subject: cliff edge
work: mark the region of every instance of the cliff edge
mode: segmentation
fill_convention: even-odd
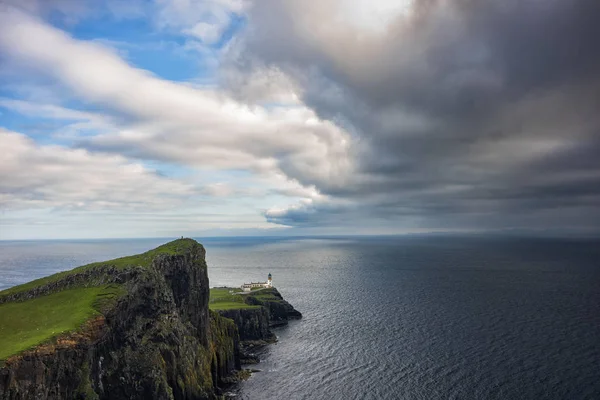
[[[0,399],[213,399],[219,397],[219,387],[240,367],[238,331],[234,322],[209,310],[209,288],[204,247],[192,239],[180,239],[140,255],[87,265],[0,292]]]
[[[287,324],[289,320],[302,318],[302,314],[298,311],[284,299],[276,288],[266,288],[245,292],[238,288],[211,288],[209,308],[234,323],[239,334],[240,343],[239,347],[242,364],[253,364],[258,363],[259,359],[254,351],[265,345],[274,342],[278,339],[271,329]]]

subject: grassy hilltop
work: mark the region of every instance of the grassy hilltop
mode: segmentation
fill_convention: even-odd
[[[243,293],[241,289],[237,288],[212,288],[210,291],[209,309],[216,311],[219,310],[240,309],[245,308],[258,308],[261,306],[254,306],[246,304],[245,301],[244,294],[235,294],[238,293]]]
[[[141,254],[123,257],[107,261],[93,263],[55,274],[4,290],[0,292],[0,301],[7,296],[22,292],[26,292],[41,286],[57,282],[67,277],[95,269],[106,267],[113,267],[120,270],[124,270],[131,267],[147,267],[151,265],[152,261],[156,256],[163,255],[173,255],[182,254],[193,246],[196,242],[191,239],[178,239]]]
[[[260,308],[262,306],[267,302],[281,302],[283,300],[274,288],[268,288],[244,292],[238,288],[229,288],[210,288],[210,294],[209,309],[216,311],[223,310]]]
[[[144,253],[86,265],[29,282],[0,292],[0,361],[40,344],[51,341],[62,334],[78,330],[85,322],[104,313],[126,291],[122,285],[115,283],[107,283],[101,272],[107,269],[121,271],[125,271],[131,268],[148,268],[156,256],[183,254],[197,243],[190,239],[179,239]],[[83,274],[95,277],[63,286],[61,282],[68,282],[70,278]],[[40,289],[44,289],[42,295],[36,294]]]
[[[97,287],[68,289],[22,302],[11,302],[0,305],[0,319],[2,323],[0,327],[0,361],[10,356],[44,342],[63,333],[75,330],[91,318],[101,314],[107,302],[119,296],[121,289],[117,284]]]

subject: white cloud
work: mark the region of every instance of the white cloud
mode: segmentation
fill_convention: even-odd
[[[245,10],[247,6],[247,1],[241,0],[157,0],[158,10],[156,20],[160,29],[172,30],[192,37],[199,40],[205,44],[212,44],[218,41],[231,23],[233,15],[241,15]]]
[[[27,116],[47,118],[71,120],[87,120],[100,122],[101,117],[93,113],[69,109],[51,104],[43,104],[26,101],[0,97],[0,106],[11,109]]]
[[[232,195],[235,191],[235,189],[226,183],[218,182],[219,183],[214,183],[206,186],[206,192],[213,196],[218,197],[228,197]]]
[[[92,210],[114,210],[159,209],[181,204],[188,198],[196,195],[198,191],[193,185],[159,176],[137,163],[133,163],[118,155],[94,154],[82,149],[71,149],[54,145],[39,145],[25,135],[0,128],[0,141],[4,155],[0,160],[0,207],[8,209],[48,208],[49,207]]]
[[[300,106],[302,103],[300,99],[302,91],[301,87],[286,74],[276,67],[260,66],[255,66],[243,71],[239,68],[231,66],[236,64],[234,60],[228,60],[229,67],[222,68],[221,75],[222,80],[230,93],[239,101],[250,104]]]
[[[370,0],[337,0],[332,3],[336,3],[338,13],[338,23],[346,23],[362,31],[366,31],[370,33],[379,33],[385,31],[389,24],[399,17],[407,14],[411,9],[414,0],[380,0],[376,1]]]
[[[350,140],[347,134],[333,123],[321,120],[313,111],[303,106],[268,108],[246,105],[215,91],[197,89],[184,85],[159,79],[145,71],[131,67],[112,51],[96,43],[77,41],[62,32],[26,15],[12,11],[0,16],[0,49],[7,55],[28,65],[38,66],[37,72],[47,74],[59,80],[83,100],[94,102],[121,114],[127,115],[135,121],[130,127],[119,132],[92,138],[84,144],[93,148],[124,152],[135,156],[204,167],[243,169],[265,174],[280,173],[305,185],[335,181],[342,185],[351,165],[349,155]]]
[[[133,162],[120,155],[97,153],[54,145],[41,145],[25,135],[0,128],[0,143],[4,156],[0,158],[0,240],[29,238],[120,237],[201,235],[272,228],[261,215],[260,201],[267,201],[268,189],[262,182],[245,178],[237,180],[220,175],[225,180],[214,182],[219,175],[200,171],[180,171],[178,178],[168,178],[141,164]]]
[[[208,44],[212,44],[218,41],[223,33],[223,32],[226,27],[224,25],[205,23],[207,22],[198,22],[192,27],[183,31],[183,32],[200,40],[204,43]]]

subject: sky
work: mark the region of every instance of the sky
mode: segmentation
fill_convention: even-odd
[[[397,234],[439,232],[523,232],[545,234],[596,234],[600,233],[600,3],[596,0],[145,0],[0,0],[0,240],[32,239],[244,235]]]

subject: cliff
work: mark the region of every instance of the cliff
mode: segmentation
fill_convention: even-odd
[[[235,288],[216,288],[211,290],[210,308],[234,323],[239,333],[240,342],[239,349],[242,364],[253,364],[258,363],[259,359],[255,352],[258,349],[277,340],[276,336],[270,328],[286,325],[290,319],[300,319],[303,315],[287,302],[275,288],[262,289],[250,292],[242,292]]]
[[[287,324],[289,319],[298,319],[302,317],[301,313],[293,308],[281,295],[275,288],[262,289],[249,292],[243,292],[236,288],[211,288],[210,308],[226,318],[233,321],[239,333],[240,343],[240,353],[243,363],[247,364],[260,362],[258,358],[254,352],[257,348],[276,341],[277,339],[271,328]]]
[[[282,296],[276,288],[269,288],[267,289],[259,290],[243,295],[242,294],[245,304],[252,306],[259,306],[267,310],[269,318],[269,326],[272,327],[284,325],[288,324],[288,320],[302,318],[302,315],[299,311],[295,310],[293,306],[284,300]]]
[[[216,311],[222,316],[233,321],[238,331],[240,340],[243,341],[261,340],[268,341],[273,341],[277,338],[270,329],[270,316],[267,309],[260,307],[256,309],[246,308],[222,310]]]
[[[218,388],[240,367],[238,331],[234,322],[208,310],[209,288],[204,247],[190,239],[181,239],[141,255],[92,264],[0,292],[0,317],[4,321],[0,333],[0,399],[212,399],[218,397]],[[55,308],[45,310],[50,304]]]

